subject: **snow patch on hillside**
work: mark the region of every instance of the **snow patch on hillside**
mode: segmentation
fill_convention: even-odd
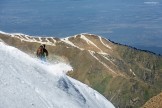
[[[90,40],[87,38],[86,39],[86,35],[85,37],[82,33],[81,35],[81,39],[85,40],[89,45],[92,45],[98,49],[102,52],[103,52],[99,47]]]
[[[35,36],[31,36],[20,33],[8,33],[1,31],[0,30],[0,34],[2,34],[13,37],[20,39],[22,41],[31,42],[35,42],[48,45],[55,46],[55,42],[57,42],[52,38],[54,37],[44,37],[44,39],[45,41],[42,40],[42,37]],[[53,40],[53,42],[50,41],[49,38]],[[38,40],[35,39],[38,38]]]
[[[99,38],[102,44],[106,47],[110,49],[113,49],[111,47],[103,42],[101,37],[99,35]]]

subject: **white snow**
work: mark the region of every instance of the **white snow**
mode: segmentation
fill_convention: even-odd
[[[70,41],[69,42],[69,37],[66,38],[64,38],[60,40],[74,47],[78,47],[75,45]]]
[[[113,49],[111,47],[103,42],[101,37],[99,35],[99,38],[102,44],[106,47],[110,49]]]
[[[38,43],[50,45],[55,46],[55,42],[57,42],[51,37],[47,37],[45,38],[46,42],[43,42],[41,38],[42,37],[36,37],[32,36],[34,37],[31,36],[19,33],[6,33],[2,31],[0,31],[1,34],[9,35],[9,36],[18,38],[19,39],[22,41],[33,42],[37,42]],[[52,38],[54,42],[53,43],[48,40],[48,38]],[[38,42],[35,38],[38,38],[39,40]]]
[[[82,34],[81,35],[81,39],[85,40],[89,45],[90,45],[90,44],[94,46],[102,52],[103,52],[98,46],[97,48],[97,44],[96,46],[92,41],[87,38]]]
[[[107,57],[104,55],[100,55],[103,57],[107,60],[112,64],[115,66],[117,66],[111,61],[113,60],[111,60]]]
[[[8,34],[8,33],[1,31],[0,32],[2,34]]]
[[[48,42],[46,43],[52,43],[47,39],[49,38],[44,39]]]
[[[107,68],[112,72],[115,74],[117,73],[113,70],[107,65],[103,62],[98,59],[94,54],[96,52],[92,51],[89,50],[89,52],[91,55],[92,56],[103,65]]]
[[[68,38],[62,38],[61,41],[66,43],[67,44],[77,48],[82,51],[84,50],[84,49],[77,46],[68,39],[71,37],[66,37]]]
[[[51,39],[52,39],[55,44],[56,42],[56,40],[55,39],[51,37]]]
[[[0,32],[2,34],[11,35],[12,36],[19,35],[23,35],[25,34],[19,33],[8,33],[1,31]]]
[[[72,70],[72,67],[67,64],[61,63],[53,64],[41,63],[40,61],[33,58],[13,47],[8,46],[0,42],[0,108],[115,108],[109,101],[97,92],[86,85],[69,77],[65,74],[67,71]]]
[[[136,76],[136,74],[131,70],[133,69],[130,69],[130,73],[131,71],[133,75]]]
[[[42,42],[41,36],[40,38],[39,36],[39,41]]]

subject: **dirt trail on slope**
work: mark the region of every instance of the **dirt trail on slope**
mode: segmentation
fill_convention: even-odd
[[[160,95],[155,96],[145,103],[145,105],[141,108],[162,108],[162,93],[158,94]]]

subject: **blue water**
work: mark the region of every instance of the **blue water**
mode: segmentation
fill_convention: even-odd
[[[106,38],[119,43],[133,46],[138,48],[145,49],[158,53],[162,54],[162,0],[11,0],[0,0],[0,30],[6,32],[13,33],[22,33],[30,35],[52,36],[57,37],[65,37],[70,36],[81,33],[90,33],[100,35]]]

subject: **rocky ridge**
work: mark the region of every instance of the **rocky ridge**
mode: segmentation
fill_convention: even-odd
[[[90,86],[95,89],[102,94],[113,103],[116,107],[123,108],[137,108],[141,106],[151,97],[159,93],[162,89],[161,85],[162,79],[161,80],[162,72],[162,57],[154,54],[142,51],[128,47],[123,45],[117,44],[100,36],[98,36],[91,34],[80,34],[73,36],[61,39],[52,37],[35,37],[22,34],[14,34],[0,33],[0,39],[9,45],[14,46],[23,51],[29,54],[35,58],[35,52],[38,47],[42,44],[46,44],[48,50],[50,55],[49,58],[49,62],[53,62],[57,60],[61,60],[69,63],[73,67],[73,71],[69,72],[68,75]]]

